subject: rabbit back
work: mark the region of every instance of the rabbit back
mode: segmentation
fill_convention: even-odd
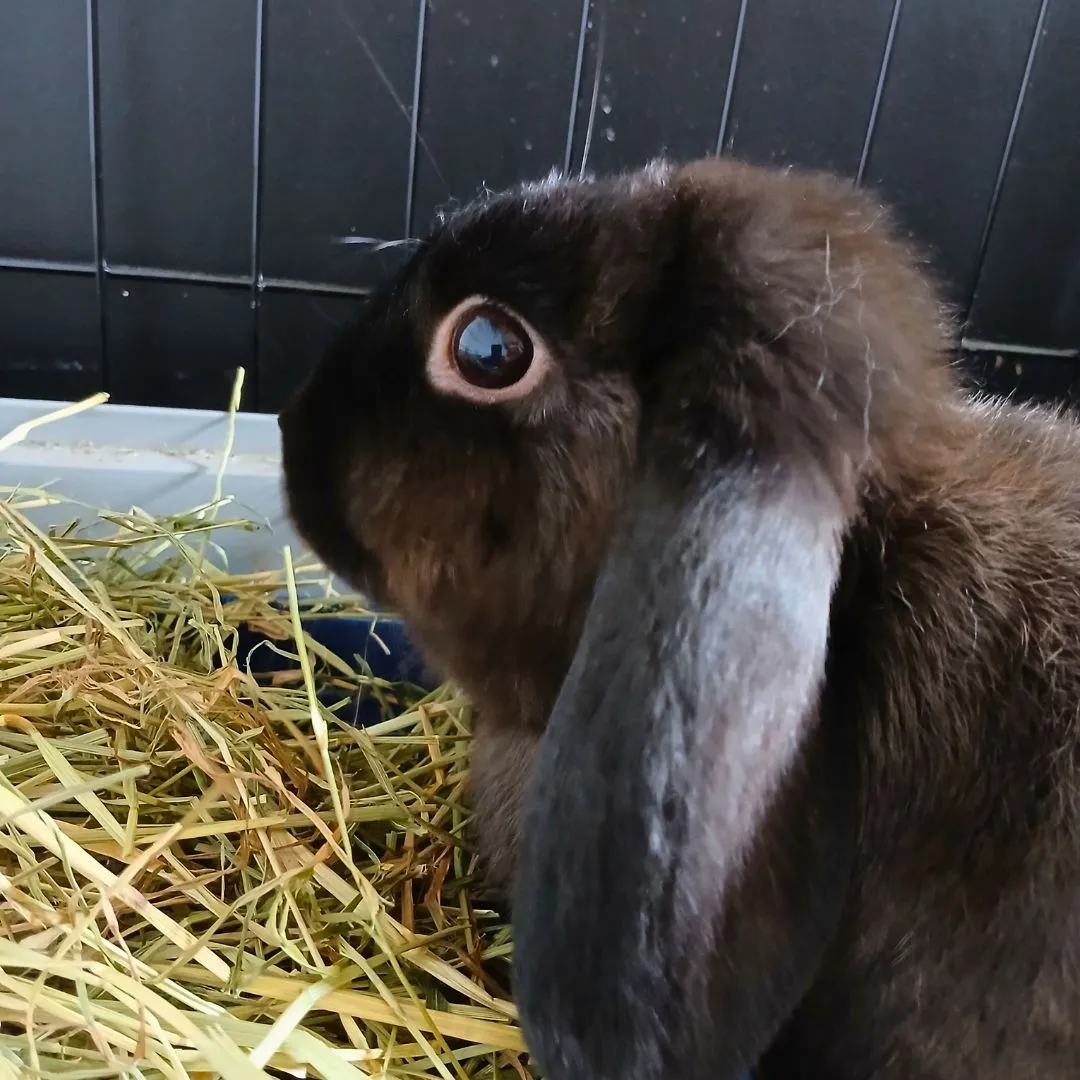
[[[828,676],[834,723],[855,725],[860,750],[861,804],[856,863],[844,916],[815,984],[762,1066],[762,1075],[898,1078],[976,1076],[990,1080],[1077,1076],[1080,1065],[1080,606],[1080,435],[1074,419],[1054,410],[978,400],[949,412],[938,439],[926,442],[918,466],[875,491],[850,542],[832,626]]]

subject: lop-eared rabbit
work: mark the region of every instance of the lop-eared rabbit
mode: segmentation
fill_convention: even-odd
[[[446,217],[336,341],[281,418],[288,499],[298,529],[335,572],[401,613],[426,654],[476,701],[471,793],[488,878],[506,894],[515,932],[514,989],[532,1056],[548,1080],[735,1080],[753,1069],[770,1080],[1076,1080],[1080,1065],[1080,432],[1067,414],[978,398],[962,386],[949,355],[953,329],[924,267],[875,199],[842,179],[712,159],[591,179],[553,178],[486,197]]]

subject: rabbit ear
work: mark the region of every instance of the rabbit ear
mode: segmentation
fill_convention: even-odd
[[[840,724],[823,722],[822,701],[830,609],[850,500],[820,462],[724,454],[725,465],[654,424],[640,445],[640,467],[595,590],[578,651],[543,738],[532,784],[514,903],[515,991],[529,1048],[549,1080],[580,1078],[736,1080],[748,1073],[807,990],[840,915],[853,851],[855,762]]]

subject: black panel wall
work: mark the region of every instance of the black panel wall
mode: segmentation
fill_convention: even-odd
[[[715,152],[733,57],[739,40],[741,0],[713,0],[709,3],[682,4],[591,4],[586,25],[587,69],[579,89],[574,158],[593,172],[636,165],[661,152],[682,159]]]
[[[1011,153],[1004,176],[1001,197],[990,232],[971,316],[986,336],[1032,341],[1047,347],[1073,349],[1080,343],[1080,62],[1080,5],[1068,0],[1052,0],[1046,12]]]
[[[106,258],[113,268],[131,266],[241,276],[251,273],[251,230],[248,219],[252,195],[257,10],[254,4],[215,0],[187,0],[183,3],[147,3],[143,0],[99,0],[100,169]]]
[[[105,387],[119,401],[222,408],[237,364],[249,368],[245,408],[277,409],[369,289],[397,266],[407,248],[384,243],[421,234],[440,213],[480,191],[559,169],[598,171],[635,165],[661,153],[680,159],[719,151],[757,161],[834,168],[879,191],[930,255],[976,349],[975,364],[987,385],[1026,385],[1035,396],[1073,392],[1080,327],[1080,8],[1074,0],[541,0],[305,0],[4,0],[0,5],[0,395],[72,398]]]
[[[721,146],[726,152],[758,162],[774,164],[793,163],[836,170],[854,176],[860,167],[895,5],[894,0],[760,0],[748,4],[731,104]]]
[[[954,301],[965,304],[972,292],[981,263],[980,242],[991,205],[1017,102],[1024,87],[1024,74],[1042,0],[1008,0],[1007,4],[982,0],[905,0],[899,10],[876,122],[867,145],[863,179],[888,197],[909,227],[930,247]]]
[[[456,0],[427,6],[416,155],[414,224],[421,232],[439,208],[474,195],[484,185],[495,189],[522,177],[541,174],[564,161],[581,22],[581,0],[543,0],[537,3],[503,3],[498,0]]]
[[[260,235],[262,272],[272,278],[360,287],[372,284],[385,269],[385,260],[371,255],[373,244],[341,242],[399,238],[407,233],[412,162],[414,89],[421,10],[418,0],[354,0],[316,4],[286,3],[270,3],[265,33],[264,106]]]
[[[94,252],[86,33],[88,20],[82,5],[68,0],[6,0],[0,8],[0,253],[10,258],[92,264]]]

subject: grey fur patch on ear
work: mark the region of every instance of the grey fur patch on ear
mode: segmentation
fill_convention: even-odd
[[[598,584],[579,648],[540,748],[532,786],[514,912],[517,996],[527,1040],[550,1080],[706,1080],[736,1080],[755,1062],[803,991],[828,932],[807,903],[807,925],[788,919],[787,897],[765,890],[762,913],[745,914],[749,944],[738,957],[715,955],[723,922],[739,907],[740,881],[763,822],[815,725],[844,514],[839,497],[817,476],[745,466],[708,480],[690,497],[650,474],[639,482]],[[794,827],[782,856],[794,866],[815,859]],[[776,915],[775,944],[753,938]],[[818,868],[806,866],[807,889],[814,889]],[[766,970],[742,970],[756,955]],[[734,1003],[714,1015],[716,999]],[[830,870],[822,893],[833,896]]]

